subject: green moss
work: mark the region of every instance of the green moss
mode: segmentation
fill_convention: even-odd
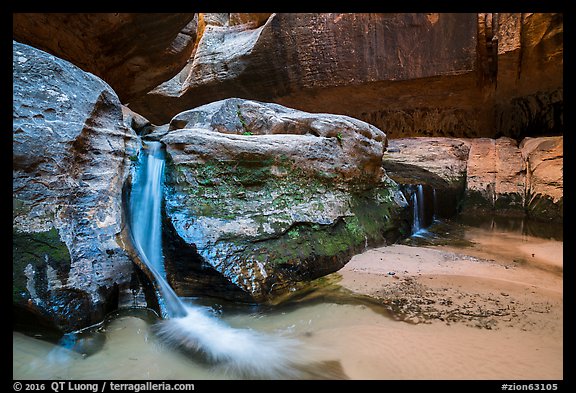
[[[221,255],[215,258],[225,259],[225,265],[251,269],[255,262],[265,265],[270,283],[263,285],[262,293],[268,293],[267,285],[278,284],[274,289],[286,283],[292,283],[332,272],[347,261],[351,256],[363,250],[367,243],[371,245],[381,244],[387,233],[398,225],[389,218],[395,215],[393,196],[394,187],[398,187],[394,182],[369,191],[346,192],[339,188],[334,179],[338,175],[313,173],[296,166],[292,160],[284,156],[259,159],[251,155],[249,158],[230,161],[212,159],[203,163],[177,164],[167,161],[167,177],[168,199],[178,199],[177,207],[168,202],[167,208],[177,210],[193,220],[203,217],[231,220],[239,217],[254,220],[257,234],[249,230],[250,235],[238,232],[221,236],[211,248]],[[294,222],[294,213],[303,206],[310,210],[315,209],[319,216],[325,216],[330,203],[348,203],[351,214],[329,225],[316,222]],[[205,258],[214,258],[207,254]]]
[[[58,272],[68,272],[70,269],[70,256],[69,251],[65,243],[61,241],[57,229],[53,228],[47,232],[29,233],[21,232],[13,230],[13,301],[15,302],[27,297],[26,292],[26,284],[27,280],[24,271],[29,264],[38,272],[45,272],[47,264]],[[40,280],[46,275],[45,274],[38,274],[37,291],[41,292],[45,289],[46,283]]]
[[[332,225],[322,225],[315,223],[299,223],[294,225],[281,237],[258,243],[257,247],[262,249],[269,254],[271,262],[278,265],[297,265],[311,259],[345,259],[362,249],[368,241],[372,243],[381,243],[388,231],[395,229],[396,223],[389,218],[394,215],[391,190],[385,189],[380,189],[358,194],[352,196],[351,210],[355,214],[342,218]]]
[[[33,204],[27,201],[22,200],[13,197],[13,219],[17,217],[24,217],[28,215],[32,211]],[[44,215],[40,216],[36,211],[34,217],[35,221],[47,221],[52,222],[54,219],[54,213],[49,209],[45,209]]]
[[[18,216],[23,214],[27,214],[30,210],[31,209],[27,206],[26,206],[25,202],[19,199],[15,198],[13,198],[13,214],[14,216]]]
[[[254,244],[260,251],[268,256],[270,263],[279,266],[293,266],[296,271],[300,270],[307,271],[299,268],[309,263],[324,263],[335,258],[343,260],[347,258],[363,244],[363,237],[352,235],[347,225],[342,219],[333,225],[325,225],[301,223],[295,225],[283,236]],[[320,269],[311,269],[317,271]]]
[[[233,161],[210,160],[204,163],[180,164],[173,169],[174,164],[168,161],[168,191],[186,196],[186,207],[192,215],[228,219],[252,213],[256,215],[262,211],[282,211],[307,202],[324,193],[328,187],[323,180],[312,178],[303,170],[294,166],[286,157],[260,159],[252,159]]]
[[[295,240],[293,239],[298,239],[300,234],[299,233],[298,228],[294,228],[289,231],[288,232],[287,234],[290,239]]]

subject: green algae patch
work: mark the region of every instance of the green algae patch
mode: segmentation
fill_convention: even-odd
[[[166,170],[166,216],[180,237],[195,249],[203,260],[257,301],[270,301],[288,291],[298,290],[309,281],[336,271],[346,264],[352,256],[370,246],[380,246],[409,233],[408,221],[403,226],[404,210],[394,199],[395,193],[401,193],[396,183],[389,181],[370,186],[342,181],[338,176],[300,167],[287,157],[247,157],[232,161],[211,159],[174,163],[168,155]]]
[[[35,291],[39,296],[46,293],[48,289],[47,276],[46,272],[49,265],[55,271],[59,279],[63,280],[62,276],[66,277],[70,269],[71,261],[69,251],[65,243],[61,241],[57,230],[53,228],[48,231],[32,233],[20,232],[13,229],[13,302],[18,302],[31,297],[27,287],[28,280],[25,272],[29,264],[34,274]]]

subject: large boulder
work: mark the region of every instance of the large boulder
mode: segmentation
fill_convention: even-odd
[[[383,157],[383,166],[389,176],[400,184],[427,184],[437,188],[448,188],[463,189],[466,181],[466,162],[468,158],[470,146],[465,140],[454,138],[415,137],[388,140],[389,145]]]
[[[13,13],[13,36],[17,41],[34,46],[73,63],[77,66],[102,78],[109,84],[125,103],[143,94],[177,74],[187,63],[192,53],[196,40],[197,21],[191,13]]]
[[[410,230],[401,215],[406,204],[396,184],[384,175],[381,166],[386,137],[382,131],[366,123],[345,116],[307,113],[273,104],[236,99],[227,99],[184,112],[172,119],[169,130],[161,139],[167,149],[166,195],[166,215],[168,224],[174,232],[206,265],[214,268],[253,300],[260,301],[269,300],[304,281],[336,271],[346,263],[352,255],[369,245],[380,244]],[[190,260],[175,260],[166,270],[179,272],[168,277],[180,295],[195,291],[183,275]]]
[[[68,62],[26,45],[14,41],[13,46],[13,303],[20,314],[35,315],[64,331],[79,329],[100,321],[117,304],[120,287],[129,285],[133,271],[132,262],[116,239],[122,228],[122,187],[130,164],[129,156],[136,153],[135,132],[124,126],[120,102],[110,86],[94,75],[85,72]]]
[[[386,171],[387,175],[399,184],[411,204],[413,211],[414,195],[420,189],[421,219],[425,221],[424,225],[430,224],[434,218],[447,218],[456,214],[466,186],[467,163],[470,147],[464,140],[455,138],[431,137],[415,137],[389,140],[389,146],[383,157],[383,167]]]

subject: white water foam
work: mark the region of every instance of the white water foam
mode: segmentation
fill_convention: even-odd
[[[168,319],[160,322],[156,325],[156,334],[169,345],[187,352],[198,353],[204,356],[208,362],[220,371],[245,378],[264,379],[286,379],[298,378],[302,372],[298,369],[298,364],[303,362],[301,344],[298,340],[289,337],[269,334],[248,329],[233,328],[228,326],[204,308],[187,307],[188,314],[184,317]]]

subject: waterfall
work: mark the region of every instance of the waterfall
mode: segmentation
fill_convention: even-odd
[[[432,220],[433,222],[438,220],[437,213],[439,211],[437,198],[436,189],[437,188],[433,188],[432,190],[433,202],[433,209]]]
[[[163,153],[160,142],[148,142],[145,146],[145,154],[140,154],[140,171],[136,175],[133,185],[131,201],[131,227],[136,246],[141,254],[145,255],[150,263],[161,275],[165,277],[161,239],[161,212],[164,162]]]
[[[185,306],[167,282],[162,251],[162,218],[161,213],[162,209],[164,160],[164,153],[160,142],[147,142],[142,153],[139,157],[138,168],[133,183],[130,200],[130,214],[131,220],[130,225],[133,242],[142,259],[154,277],[161,295],[158,299],[164,303],[166,315],[162,317],[181,317],[186,315]]]
[[[414,234],[419,231],[421,227],[420,224],[419,207],[419,203],[417,195],[417,193],[413,193],[411,197],[412,206],[413,206],[412,210],[413,210],[412,234]]]
[[[413,212],[413,216],[412,235],[416,234],[424,228],[425,218],[424,214],[425,212],[425,204],[424,193],[422,184],[418,184],[415,191],[412,195]]]
[[[162,249],[162,208],[164,169],[164,152],[160,142],[146,142],[139,158],[130,196],[130,225],[133,243],[141,258],[153,276],[159,293],[159,302],[164,305],[163,316],[164,320],[157,325],[157,333],[167,344],[195,354],[200,353],[210,362],[242,376],[262,378],[275,378],[298,377],[298,372],[293,359],[301,355],[298,341],[285,337],[278,337],[246,329],[237,329],[229,327],[216,317],[209,308],[184,304],[167,282]]]
[[[437,189],[425,184],[409,185],[405,191],[410,198],[412,209],[412,236],[420,236],[427,235],[430,233],[425,229],[428,227],[435,221],[438,219],[439,209],[439,202],[436,190]]]

